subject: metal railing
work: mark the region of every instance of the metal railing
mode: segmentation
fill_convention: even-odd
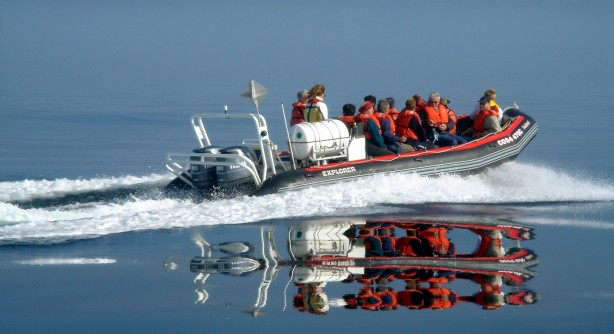
[[[193,188],[198,189],[191,180],[192,175],[189,169],[189,165],[215,166],[237,166],[245,168],[250,174],[256,186],[259,187],[267,179],[269,170],[271,174],[277,174],[275,160],[276,154],[276,146],[270,139],[266,121],[263,116],[254,114],[198,114],[191,117],[190,122],[201,148],[213,145],[212,144],[205,126],[205,119],[249,119],[253,120],[256,130],[256,139],[248,139],[241,142],[245,145],[249,145],[260,150],[260,157],[258,161],[258,166],[248,157],[238,154],[204,153],[167,153],[164,164],[165,168]]]

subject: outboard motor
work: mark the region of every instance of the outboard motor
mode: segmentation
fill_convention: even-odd
[[[201,164],[192,164],[191,162],[190,167],[191,179],[195,186],[202,191],[210,191],[217,183],[217,175],[215,166],[209,166]],[[218,154],[223,148],[219,146],[209,146],[201,148],[193,150],[194,153],[203,153]],[[215,158],[205,158],[197,156],[191,156],[189,161],[215,161]]]
[[[255,184],[253,181],[252,175],[245,167],[237,166],[217,166],[217,183],[222,190],[233,192],[249,192],[255,189]],[[247,146],[233,146],[225,148],[220,151],[221,154],[238,154],[248,158],[255,164],[257,163],[257,158],[255,152]],[[221,156],[220,159],[224,159]]]

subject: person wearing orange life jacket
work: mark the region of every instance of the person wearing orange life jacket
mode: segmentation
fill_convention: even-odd
[[[412,146],[416,149],[420,149],[424,150],[428,149],[432,149],[436,147],[433,143],[429,142],[419,116],[416,111],[417,105],[414,98],[411,98],[406,101],[405,105],[406,107],[399,113],[396,124],[396,132],[399,137],[405,137],[406,139],[404,143]]]
[[[390,103],[386,100],[378,100],[378,112],[374,114],[379,120],[383,139],[389,150],[390,150],[397,154],[415,151],[414,147],[403,142],[407,140],[406,136],[396,136],[395,122],[389,114],[390,110]]]
[[[496,90],[493,88],[489,88],[484,92],[483,97],[485,97],[489,99],[489,103],[491,108],[499,113],[498,116],[499,122],[503,121],[502,120],[503,115],[503,111],[496,101]],[[470,114],[470,119],[474,120],[476,116],[480,111],[480,105],[478,102],[475,106],[473,111],[471,115]]]
[[[395,123],[397,122],[398,116],[400,112],[399,110],[395,109],[395,99],[392,97],[387,97],[386,99],[389,103],[390,107],[389,114]]]
[[[297,93],[297,101],[292,105],[293,107],[291,115],[290,126],[293,126],[297,124],[301,123],[305,121],[303,111],[304,113],[305,105],[308,99],[308,93],[306,90],[302,90]]]
[[[444,106],[447,109],[449,118],[452,119],[453,122],[455,126],[448,132],[452,134],[457,134],[457,126],[456,128],[457,122],[457,118],[455,113],[449,106],[449,105],[451,101],[445,97],[441,97],[440,104]]]
[[[355,122],[354,116],[356,108],[355,105],[351,104],[347,103],[349,104],[345,104],[342,108],[342,114],[344,114],[336,119],[343,121],[350,131],[353,129],[355,125],[356,120]]]
[[[393,152],[389,150],[382,136],[381,128],[379,120],[373,115],[374,104],[367,100],[359,109],[359,114],[355,116],[355,120],[362,122],[365,136],[365,146],[367,154],[371,156],[380,156],[393,154]]]
[[[502,131],[502,128],[499,122],[498,118],[499,114],[498,110],[490,106],[490,102],[487,97],[483,97],[478,101],[480,108],[480,110],[475,117],[472,129],[474,138],[481,138],[489,134],[490,134]]]
[[[325,93],[325,89],[324,85],[320,84],[316,84],[309,90],[308,95],[308,99],[307,103],[303,112],[305,121],[309,122],[313,122],[322,121],[328,119],[328,109],[324,101]]]
[[[419,94],[415,94],[412,98],[416,101],[416,112],[419,116],[422,123],[426,123],[426,114],[424,110],[427,104],[424,100]]]
[[[439,103],[441,98],[439,92],[432,92],[429,97],[429,105],[425,106],[426,122],[426,128],[433,138],[433,142],[441,147],[446,146],[452,146],[467,143],[467,140],[457,135],[448,132],[455,128],[455,125],[453,121],[449,116],[447,109]]]

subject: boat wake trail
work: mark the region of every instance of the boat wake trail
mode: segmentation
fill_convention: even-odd
[[[170,180],[169,176],[156,174],[140,177],[103,178],[88,180],[25,181],[0,183],[0,245],[17,244],[48,244],[138,230],[225,224],[238,224],[283,218],[335,216],[349,216],[416,212],[418,208],[440,203],[453,204],[464,208],[465,214],[475,207],[478,215],[478,207],[485,205],[509,205],[537,211],[550,203],[560,209],[578,203],[614,203],[614,185],[611,181],[593,180],[544,167],[514,162],[478,175],[463,177],[452,175],[429,178],[411,174],[403,175],[380,175],[351,182],[259,197],[245,197],[213,201],[198,201],[187,198],[168,198],[163,196],[161,190]],[[598,223],[596,227],[610,226]]]

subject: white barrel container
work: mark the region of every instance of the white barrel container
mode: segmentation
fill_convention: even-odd
[[[314,161],[319,160],[336,157],[342,157],[346,155],[349,142],[349,132],[346,125],[341,120],[326,120],[321,122],[304,122],[293,126],[290,131],[290,137],[294,158],[300,160],[310,160]]]

